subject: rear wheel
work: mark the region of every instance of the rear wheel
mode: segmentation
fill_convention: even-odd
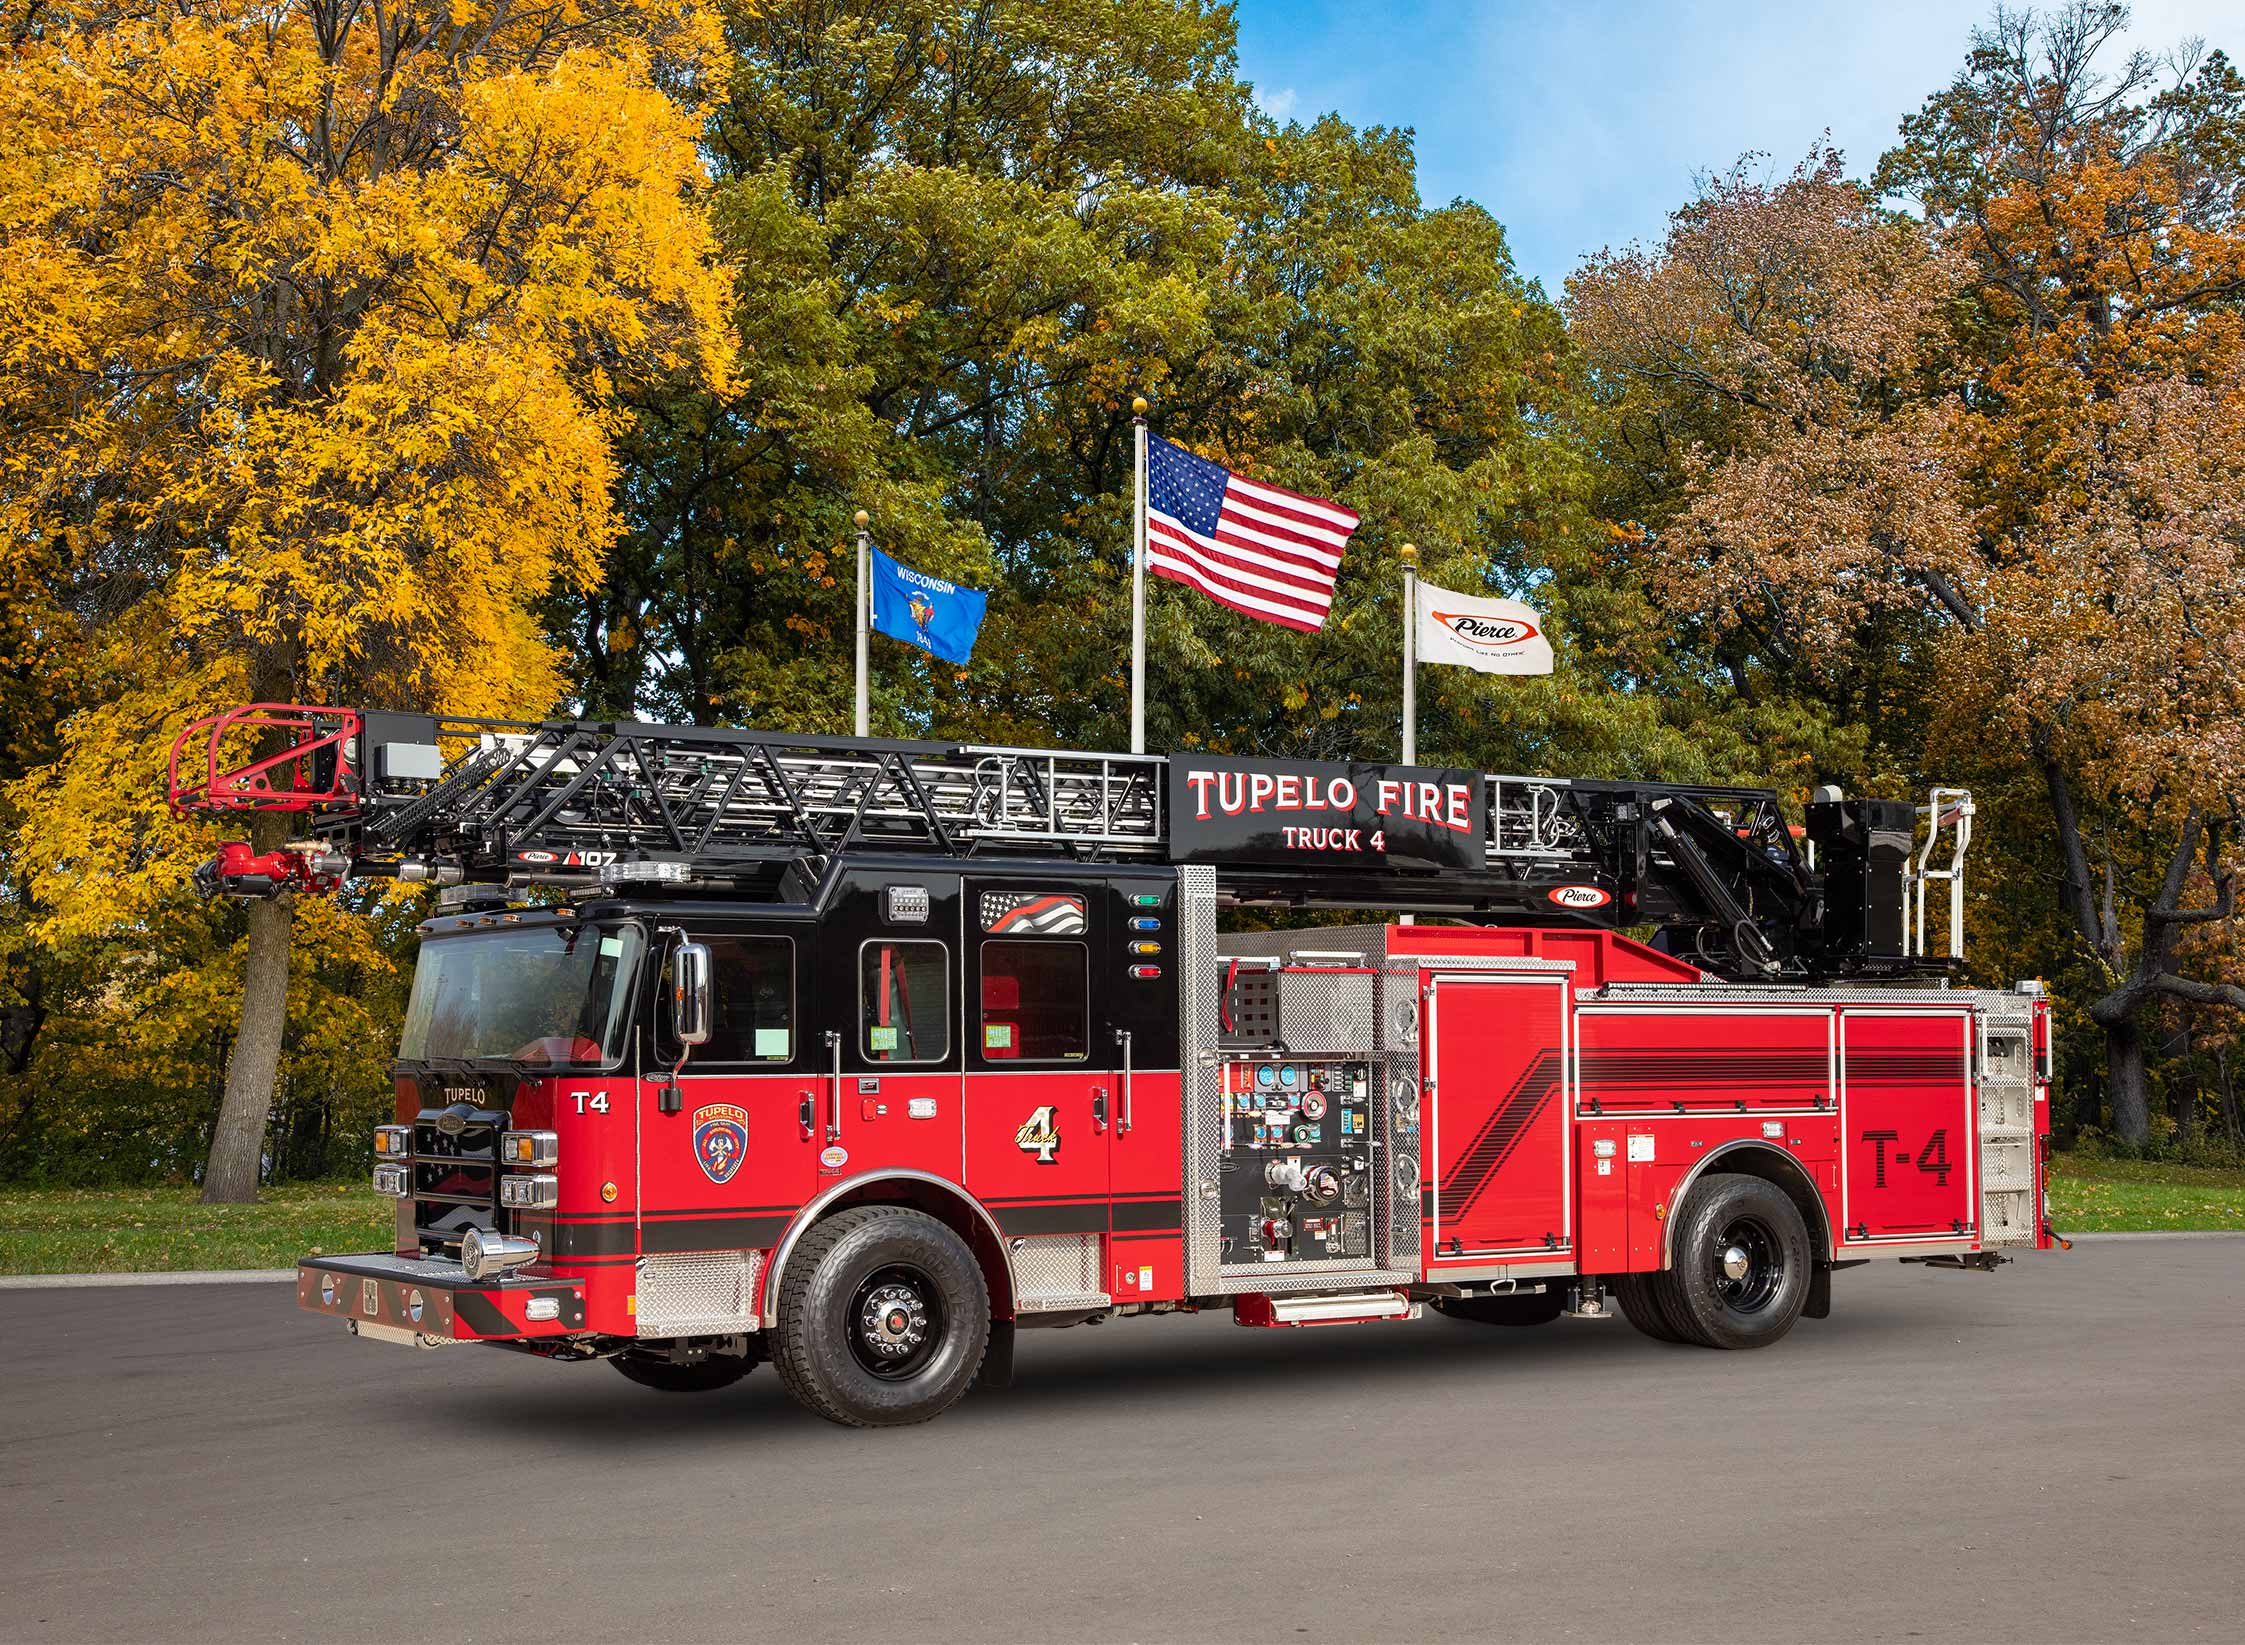
[[[1813,1261],[1806,1225],[1790,1196],[1764,1179],[1744,1175],[1714,1174],[1695,1187],[1674,1231],[1671,1268],[1650,1278],[1650,1292],[1670,1326],[1705,1346],[1734,1349],[1765,1346],[1783,1337],[1797,1321],[1807,1300]]]
[[[900,1206],[869,1206],[846,1210],[814,1226],[796,1245],[781,1280],[773,1360],[787,1392],[814,1412],[840,1424],[865,1427],[909,1424],[928,1420],[956,1401],[971,1383],[982,1361],[990,1333],[990,1300],[979,1265],[962,1240],[934,1217]]]
[[[1478,1297],[1433,1299],[1435,1308],[1446,1317],[1471,1323],[1516,1327],[1538,1326],[1556,1321],[1565,1310],[1565,1295],[1556,1289],[1518,1294],[1504,1293]]]
[[[1642,1333],[1658,1341],[1679,1344],[1688,1340],[1669,1326],[1652,1295],[1648,1282],[1656,1276],[1640,1273],[1613,1276],[1610,1284],[1626,1318]]]
[[[710,1355],[687,1364],[671,1360],[663,1350],[630,1350],[607,1361],[630,1381],[659,1391],[681,1393],[709,1392],[727,1387],[748,1375],[760,1361],[755,1355]]]

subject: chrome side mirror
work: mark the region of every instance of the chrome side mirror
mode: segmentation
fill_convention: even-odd
[[[672,1032],[681,1046],[697,1046],[708,1042],[712,1031],[712,964],[709,948],[701,942],[687,941],[679,943],[670,956]]]

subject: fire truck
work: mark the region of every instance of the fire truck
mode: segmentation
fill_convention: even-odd
[[[391,1250],[303,1260],[296,1300],[366,1338],[425,1347],[477,1342],[558,1361],[598,1361],[655,1390],[716,1390],[768,1360],[796,1400],[844,1425],[916,1423],[1011,1375],[1018,1332],[1217,1308],[1258,1329],[1409,1320],[1428,1309],[1470,1325],[1520,1327],[1621,1314],[1662,1343],[1757,1348],[1830,1311],[1832,1274],[1880,1258],[1949,1269],[1992,1269],[2010,1248],[2052,1244],[2042,1199],[2051,1031],[2042,990],[1955,987],[1972,800],[1937,789],[1926,806],[1818,791],[1793,827],[1771,791],[1509,776],[1447,767],[982,747],[638,723],[518,722],[260,703],[197,721],[173,745],[168,798],[184,814],[276,813],[273,850],[231,842],[197,875],[205,891],[248,897],[325,892],[360,876],[434,885],[372,1176],[397,1209]]]

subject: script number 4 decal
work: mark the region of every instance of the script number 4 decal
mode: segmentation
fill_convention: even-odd
[[[1055,1151],[1061,1142],[1056,1123],[1056,1105],[1043,1105],[1034,1109],[1017,1131],[1015,1142],[1022,1151],[1033,1154],[1038,1164],[1056,1164]]]
[[[577,1091],[569,1094],[574,1103],[576,1113],[580,1115],[590,1112],[604,1114],[610,1112],[610,1100],[606,1091],[590,1092]]]
[[[1891,1163],[1898,1167],[1913,1164],[1921,1171],[1935,1175],[1937,1186],[1946,1188],[1949,1174],[1953,1168],[1947,1153],[1946,1128],[1935,1130],[1913,1161],[1908,1154],[1899,1152],[1891,1155]],[[1875,1146],[1875,1188],[1887,1187],[1887,1171],[1890,1160],[1888,1145],[1900,1139],[1900,1132],[1892,1130],[1874,1130],[1862,1132],[1862,1140]]]

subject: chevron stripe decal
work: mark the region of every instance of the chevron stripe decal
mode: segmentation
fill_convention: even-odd
[[[1455,1217],[1462,1219],[1505,1164],[1540,1113],[1562,1089],[1564,1059],[1557,1049],[1547,1049],[1539,1054],[1482,1125],[1441,1187],[1445,1199],[1454,1192],[1459,1196]]]

